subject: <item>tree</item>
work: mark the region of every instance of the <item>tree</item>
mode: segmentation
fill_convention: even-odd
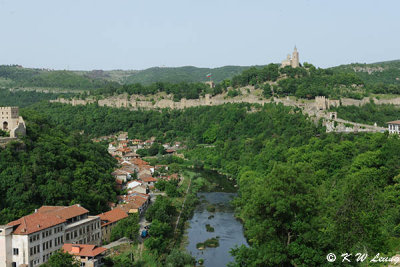
[[[48,267],[80,267],[81,265],[79,261],[75,259],[72,255],[66,252],[62,252],[61,250],[58,250],[50,256],[49,260],[44,264],[41,266]]]
[[[168,267],[177,267],[194,266],[196,262],[194,258],[190,255],[178,249],[173,249],[169,254],[166,259],[165,265]]]
[[[112,228],[111,235],[111,241],[114,241],[119,239],[123,237],[125,237],[135,241],[139,233],[140,228],[139,221],[139,215],[136,213],[128,216],[128,217],[121,220]]]
[[[157,220],[163,222],[167,222],[167,223],[171,222],[171,221],[173,217],[176,213],[176,209],[172,202],[169,198],[161,196],[157,196],[155,203],[148,208],[145,215],[146,219],[149,221]]]

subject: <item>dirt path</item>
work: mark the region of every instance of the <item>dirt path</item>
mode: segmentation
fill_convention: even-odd
[[[178,225],[179,225],[179,223],[182,211],[183,211],[184,207],[187,197],[187,195],[191,185],[191,178],[189,178],[189,184],[186,191],[185,196],[185,198],[182,205],[181,210],[178,216],[175,227],[174,232],[175,233],[176,233]]]

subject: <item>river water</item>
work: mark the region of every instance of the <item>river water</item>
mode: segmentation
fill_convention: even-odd
[[[187,248],[188,252],[198,260],[204,258],[204,266],[210,267],[217,266],[225,266],[234,260],[230,253],[231,248],[247,243],[243,233],[243,225],[234,216],[234,210],[230,203],[237,194],[229,191],[233,191],[233,184],[229,185],[226,184],[227,178],[222,176],[225,181],[221,191],[226,192],[205,192],[197,193],[201,203],[196,207],[193,218],[189,222],[190,226],[187,230],[188,243]],[[202,250],[197,249],[196,245],[205,241],[211,238],[218,238],[219,242],[219,246],[214,248],[207,247]],[[202,176],[206,178],[212,177],[217,179],[216,174],[207,173]],[[205,225],[208,224],[214,228],[214,232],[208,232]],[[207,210],[211,205],[215,207],[215,211]]]

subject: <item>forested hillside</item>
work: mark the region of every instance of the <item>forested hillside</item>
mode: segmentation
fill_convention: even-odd
[[[400,107],[390,104],[377,105],[372,102],[365,105],[359,106],[345,106],[335,107],[330,110],[338,112],[340,118],[351,121],[373,125],[375,123],[380,126],[387,127],[387,122],[392,121],[399,120],[400,116]]]
[[[27,134],[22,143],[11,143],[5,148],[0,148],[0,224],[6,223],[29,213],[43,205],[69,205],[79,203],[89,210],[94,214],[107,210],[109,201],[113,202],[117,199],[114,187],[114,180],[110,174],[115,164],[115,160],[108,154],[105,148],[98,144],[94,144],[85,136],[76,131],[72,132],[65,130],[62,126],[58,126],[48,121],[43,115],[30,111],[23,114],[27,127]]]
[[[7,89],[0,89],[0,106],[12,106],[25,107],[44,100],[46,101],[56,99],[59,97],[69,97],[73,95],[73,94],[50,93],[43,93],[32,91],[11,91]]]
[[[340,255],[345,251],[360,251],[373,255],[378,252],[382,254],[395,251],[400,236],[399,185],[400,163],[400,142],[398,138],[379,133],[373,134],[326,134],[321,126],[315,126],[297,109],[271,104],[260,107],[258,111],[249,112],[250,104],[236,104],[208,107],[199,107],[180,110],[146,111],[130,112],[124,109],[112,109],[94,105],[74,107],[60,104],[36,105],[35,110],[47,114],[53,122],[66,125],[71,129],[83,129],[94,136],[126,129],[131,137],[147,138],[153,136],[162,141],[182,140],[188,143],[187,157],[198,166],[218,169],[237,179],[239,186],[239,195],[235,202],[238,216],[243,220],[250,247],[242,247],[233,250],[237,266],[323,266],[326,262],[326,254],[332,252]]]
[[[86,76],[78,75],[73,72],[64,70],[54,70],[38,69],[24,68],[20,66],[12,65],[14,66],[4,65],[0,65],[0,86],[8,88],[16,88],[20,87],[39,88],[65,89],[76,90],[90,90],[103,87],[112,82],[107,81],[103,79],[93,79]]]
[[[394,94],[400,94],[400,60],[395,60],[393,61],[389,61],[370,64],[363,64],[357,63],[346,65],[342,65],[332,68],[331,68],[334,72],[343,73],[353,73],[359,77],[364,82],[371,92],[376,93],[385,94],[389,93]]]
[[[207,75],[211,73],[214,82],[218,83],[226,79],[229,79],[247,69],[251,67],[245,66],[225,66],[217,68],[201,68],[190,66],[185,66],[183,67],[155,67],[139,71],[125,78],[125,84],[141,83],[146,85],[157,82],[173,83],[186,82],[204,82],[208,80]]]

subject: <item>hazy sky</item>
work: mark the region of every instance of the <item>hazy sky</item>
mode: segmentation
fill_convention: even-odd
[[[191,65],[201,67],[216,67],[226,65],[252,65],[279,62],[297,45],[301,62],[306,61],[318,66],[325,67],[356,62],[368,63],[387,60],[400,59],[400,1],[373,0],[278,0],[271,1],[265,0],[140,0],[0,0],[0,64],[20,64],[26,67],[39,67],[59,69],[142,69],[154,66],[180,66]]]

